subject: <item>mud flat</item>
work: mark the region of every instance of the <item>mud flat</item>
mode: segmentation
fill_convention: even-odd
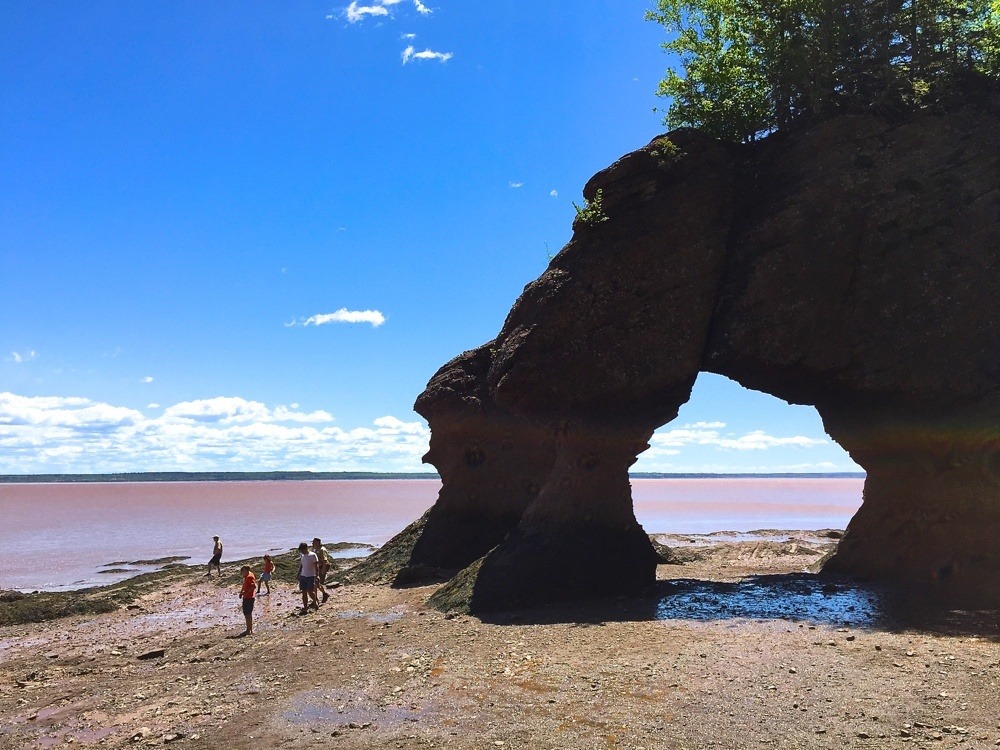
[[[1000,742],[998,613],[940,610],[910,595],[805,571],[837,543],[827,532],[777,531],[752,534],[654,535],[676,555],[676,563],[659,565],[657,586],[645,596],[505,614],[488,621],[427,608],[434,585],[400,589],[358,584],[339,587],[320,610],[301,617],[291,584],[292,564],[282,565],[271,596],[259,599],[255,635],[239,639],[238,565],[223,566],[224,578],[205,579],[201,570],[172,569],[119,595],[115,610],[0,628],[0,748],[98,747],[261,748],[702,748],[985,747]]]

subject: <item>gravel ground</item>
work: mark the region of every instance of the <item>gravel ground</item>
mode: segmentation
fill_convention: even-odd
[[[135,605],[114,613],[0,628],[0,749],[48,748],[70,744],[110,748],[172,745],[181,748],[480,748],[831,748],[990,747],[1000,744],[1000,643],[995,612],[929,614],[857,583],[807,575],[804,570],[835,542],[813,532],[767,532],[751,538],[658,536],[686,556],[684,565],[660,565],[658,586],[649,596],[522,612],[486,620],[430,610],[424,604],[435,587],[400,589],[366,585],[342,586],[318,612],[298,616],[297,597],[284,585],[259,600],[254,636],[243,637],[236,589],[192,573],[144,595]]]

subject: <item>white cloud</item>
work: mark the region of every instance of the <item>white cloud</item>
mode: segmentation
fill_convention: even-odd
[[[663,462],[651,463],[642,461],[643,453],[639,461],[630,468],[630,472],[696,473],[713,474],[730,474],[734,473],[749,474],[800,473],[831,473],[860,472],[864,470],[849,460],[842,463],[826,461],[791,463],[741,464],[737,466],[728,463],[714,462]]]
[[[404,66],[411,60],[427,60],[436,59],[443,63],[445,63],[453,57],[453,52],[444,53],[433,51],[429,49],[419,52],[415,52],[415,48],[410,44],[402,53],[402,59]]]
[[[401,39],[404,40],[411,40],[415,39],[417,35],[414,33],[406,33],[401,35]]]
[[[145,383],[150,383],[154,381],[154,378],[151,376],[146,376],[142,378],[140,382]]]
[[[743,451],[793,447],[804,448],[826,445],[830,441],[804,436],[779,437],[770,435],[761,430],[757,430],[738,436],[732,433],[724,434],[719,431],[727,427],[725,422],[697,422],[676,428],[656,432],[650,439],[650,448],[646,451],[650,456],[669,455],[677,455],[685,446],[709,446],[721,449]]]
[[[389,3],[384,2],[375,5],[367,6],[361,6],[354,0],[350,4],[345,10],[345,14],[349,23],[356,23],[362,20],[367,16],[388,16],[389,12],[386,5],[392,5],[399,0],[395,0]]]
[[[236,463],[249,469],[374,470],[412,470],[420,467],[420,458],[428,449],[429,429],[422,421],[408,422],[392,416],[382,416],[365,427],[343,429],[335,425],[334,417],[325,410],[303,412],[295,405],[270,407],[260,402],[237,397],[221,397],[182,402],[167,407],[159,416],[149,417],[136,410],[81,398],[29,397],[0,392],[0,473],[90,472],[196,470],[215,470]]]
[[[422,3],[420,0],[413,0],[414,5],[416,9],[420,14],[425,15],[430,15],[433,11]]]
[[[154,402],[152,403],[147,404],[147,408],[150,409],[158,409],[160,408],[160,404]]]
[[[554,189],[550,191],[549,194],[552,197],[558,197],[558,191]]]
[[[35,359],[37,355],[36,350],[30,350],[24,353],[12,352],[7,361],[10,361],[19,364],[31,361]]]
[[[380,17],[389,16],[389,8],[399,4],[403,0],[375,0],[371,5],[359,5],[357,1],[353,0],[348,7],[344,10],[344,14],[349,22],[353,24],[363,20],[366,16],[375,17]],[[328,14],[327,19],[334,18]]]
[[[298,411],[294,408],[279,406],[272,410],[261,402],[251,401],[238,397],[219,397],[211,399],[205,399],[178,403],[164,410],[163,418],[169,422],[233,424],[243,422],[288,422],[311,423],[333,421],[333,417],[325,411],[305,413]]]
[[[318,326],[336,322],[345,323],[368,323],[377,328],[386,322],[386,318],[379,310],[350,311],[345,308],[341,308],[333,313],[318,314],[296,321],[285,323],[285,327],[291,327],[299,325],[306,326],[313,325]]]
[[[525,184],[523,182],[511,181],[510,183],[509,181],[509,186],[514,189],[522,188],[521,187]]]

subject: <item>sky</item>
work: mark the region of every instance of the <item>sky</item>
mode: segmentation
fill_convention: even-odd
[[[494,338],[516,297],[570,238],[575,201],[590,176],[664,131],[654,91],[668,64],[662,28],[643,19],[649,3],[626,0],[552,0],[546,3],[373,0],[357,3],[174,0],[170,2],[4,0],[0,13],[0,474],[156,471],[421,471],[430,431],[411,406],[434,372],[447,360]],[[857,472],[848,455],[827,436],[815,410],[751,392],[719,376],[703,374],[677,419],[659,430],[633,470],[676,472]]]

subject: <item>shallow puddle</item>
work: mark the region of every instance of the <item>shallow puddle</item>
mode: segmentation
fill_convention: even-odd
[[[804,576],[772,576],[756,577],[734,583],[688,580],[665,581],[661,583],[661,597],[656,608],[656,619],[717,620],[734,619],[806,621],[824,625],[872,626],[885,615],[880,595],[874,590],[856,584],[832,583],[827,579]]]
[[[50,735],[45,735],[38,738],[38,748],[52,748],[67,744],[79,744],[83,745],[104,744],[101,742],[117,731],[118,727],[105,727],[99,728],[68,730],[62,730]]]
[[[343,610],[336,613],[336,616],[345,619],[366,619],[372,622],[381,623],[392,623],[400,620],[404,617],[405,611],[398,610],[366,612],[359,610]]]
[[[380,706],[368,700],[365,696],[314,691],[296,696],[291,703],[291,708],[283,713],[283,717],[292,724],[351,726],[358,728],[365,728],[375,726],[383,729],[402,725],[408,722],[416,722],[436,712],[436,707],[425,706],[421,707]]]

